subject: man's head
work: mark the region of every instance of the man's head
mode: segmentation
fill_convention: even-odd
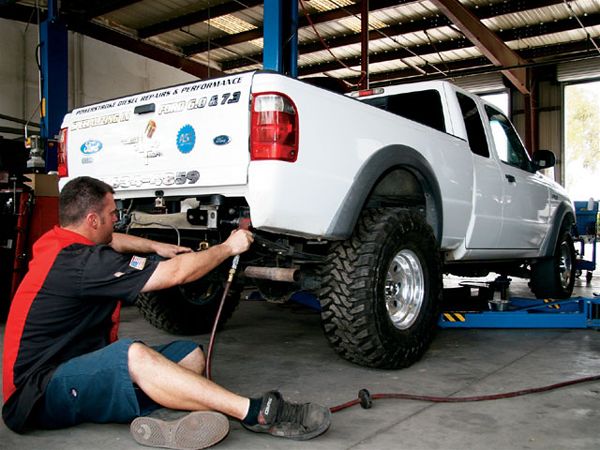
[[[78,177],[68,182],[61,191],[59,199],[59,222],[61,227],[76,230],[97,243],[111,243],[113,225],[116,220],[116,213],[113,195],[114,191],[111,186],[99,180],[89,177]]]

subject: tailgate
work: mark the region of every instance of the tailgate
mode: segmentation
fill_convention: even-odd
[[[163,190],[166,195],[175,195],[183,189],[214,186],[242,185],[247,183],[249,124],[249,99],[253,72],[176,86],[118,99],[74,110],[65,124],[69,128],[67,140],[69,177],[87,175],[102,179],[112,185],[120,198],[154,194],[157,189]]]

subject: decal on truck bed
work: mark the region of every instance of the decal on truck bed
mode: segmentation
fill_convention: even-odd
[[[182,153],[186,154],[192,151],[194,147],[196,139],[195,132],[194,128],[190,125],[186,123],[179,131],[177,135],[177,139],[176,143],[178,150]]]
[[[187,171],[169,172],[139,175],[127,175],[103,180],[115,188],[119,188],[124,189],[132,187],[140,187],[144,186],[151,187],[178,185],[176,186],[196,184],[200,178],[200,172],[197,170],[191,170]]]
[[[123,122],[129,121],[131,118],[131,112],[118,112],[120,113],[115,113],[96,117],[82,120],[74,121],[71,127],[72,131],[83,129],[96,127]]]

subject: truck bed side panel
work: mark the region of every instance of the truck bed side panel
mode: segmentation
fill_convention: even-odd
[[[443,209],[452,213],[444,217],[444,239],[441,246],[453,247],[463,240],[471,212],[471,184],[463,181],[472,179],[472,160],[471,153],[465,141],[340,95],[331,93],[291,79],[273,74],[259,73],[254,78],[253,93],[276,91],[284,92],[292,98],[298,108],[300,136],[298,159],[295,163],[272,161],[255,161],[250,163],[248,201],[251,207],[252,219],[255,226],[274,231],[285,230],[302,235],[324,236],[341,205],[360,168],[381,148],[400,143],[415,149],[430,161],[443,194]]]

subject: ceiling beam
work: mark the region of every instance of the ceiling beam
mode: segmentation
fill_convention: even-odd
[[[435,79],[446,79],[461,76],[501,71],[501,69],[494,66],[485,56],[471,59],[449,62],[445,68],[445,74],[431,71],[425,75],[411,68],[383,72],[371,73],[370,77],[371,87],[411,82],[416,80]],[[564,43],[523,50],[518,52],[522,58],[530,60],[529,66],[537,66],[549,64],[555,64],[562,61],[597,56],[597,51],[588,39],[576,42]],[[351,84],[356,84],[359,80],[360,76],[350,76],[342,79]]]
[[[472,42],[464,38],[432,44],[423,44],[377,53],[370,53],[369,58],[371,64],[418,56],[461,49],[474,46]],[[519,39],[539,36],[571,30],[575,27],[573,19],[568,18],[559,21],[532,25],[497,32],[498,37],[505,42],[509,42]],[[326,62],[300,67],[298,75],[303,76],[341,69],[343,67],[338,61],[326,61]],[[580,17],[584,26],[592,26],[600,23],[600,13],[595,13]],[[360,64],[360,56],[340,59],[344,64],[351,67]],[[444,66],[442,61],[438,66]]]
[[[61,14],[73,15],[77,17],[78,20],[84,21],[88,21],[94,18],[102,16],[139,2],[142,0],[79,0],[63,0],[61,6]]]
[[[529,90],[527,80],[527,70],[523,67],[527,62],[511,49],[493,32],[482,23],[470,10],[466,8],[457,0],[431,0],[476,46],[495,66],[502,67],[512,67],[501,71],[522,94],[529,94]]]
[[[244,0],[242,4],[235,1],[227,2],[213,7],[197,11],[157,23],[137,30],[138,37],[143,39],[174,30],[212,19],[248,9],[256,6],[263,5],[264,0]]]
[[[37,15],[34,8],[27,6],[17,4],[1,5],[0,8],[0,17],[9,20],[14,20],[27,23],[37,24]],[[46,16],[46,12],[40,12],[40,20],[44,20]]]
[[[199,42],[182,47],[184,54],[189,55],[206,52],[209,48],[224,47],[249,41],[263,37],[263,27],[259,27],[255,29],[231,35],[224,36],[220,38],[212,39],[210,43],[206,42]],[[311,23],[315,24],[333,21],[353,15],[359,15],[361,7],[359,3],[349,6],[319,13],[310,14]],[[369,11],[372,11],[390,8],[404,3],[408,3],[415,0],[370,0]],[[310,26],[309,22],[306,15],[299,15],[298,28]]]
[[[389,26],[376,30],[370,30],[369,35],[370,41],[412,33],[450,25],[452,21],[444,16],[429,17]],[[512,2],[489,5],[478,8],[475,12],[479,19],[490,18],[500,14],[514,13],[563,3],[563,0],[529,0],[525,2]],[[327,38],[327,45],[331,49],[360,43],[361,36],[359,32],[344,36]],[[246,66],[253,60],[260,60],[261,52],[256,54],[246,55],[246,58],[236,58],[229,60],[221,61],[222,70],[229,70]],[[320,40],[299,44],[299,55],[325,50]],[[226,46],[220,44],[218,40],[213,40],[211,46]],[[183,52],[187,54],[185,47]]]

